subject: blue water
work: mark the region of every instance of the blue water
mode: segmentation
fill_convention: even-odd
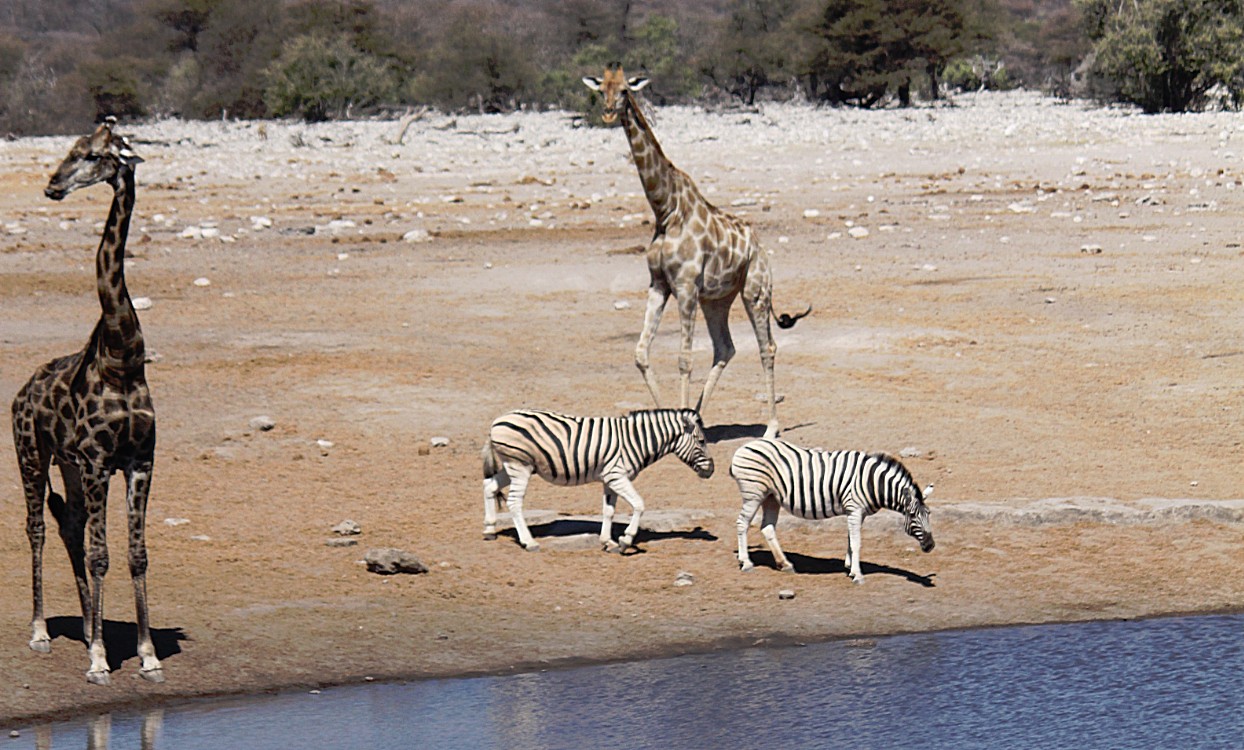
[[[50,733],[53,747],[136,748],[158,750],[314,748],[328,750],[435,748],[575,749],[586,748],[859,748],[931,747],[946,748],[1244,748],[1244,614],[1005,628],[910,635],[784,648],[756,649],[508,676],[345,687],[326,691],[199,703],[147,713],[124,713],[37,728],[41,747]],[[36,728],[28,728],[16,739],[0,739],[0,750],[36,748]]]

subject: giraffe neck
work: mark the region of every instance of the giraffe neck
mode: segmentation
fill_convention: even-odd
[[[625,101],[620,117],[631,147],[633,158],[650,205],[655,214],[657,230],[661,232],[669,218],[676,211],[678,204],[678,193],[676,189],[677,171],[665,155],[648,122],[641,112],[632,92],[624,91]]]
[[[96,261],[98,295],[101,308],[101,317],[97,326],[95,340],[95,359],[100,369],[116,376],[128,375],[142,368],[145,358],[144,342],[138,319],[127,290],[124,272],[126,242],[135,199],[135,179],[132,167],[122,167],[114,183],[114,196],[98,250]]]

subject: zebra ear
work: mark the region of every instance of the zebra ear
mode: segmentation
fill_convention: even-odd
[[[701,414],[701,409],[704,398],[703,391],[697,401],[696,406],[693,408],[697,415]]]
[[[934,489],[934,484],[930,483],[923,491],[923,497],[926,499],[933,493]]]

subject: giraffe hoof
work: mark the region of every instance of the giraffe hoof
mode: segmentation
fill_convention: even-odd
[[[494,541],[498,538],[496,533],[485,533],[482,538],[486,541]]]
[[[92,684],[104,686],[110,685],[110,673],[107,671],[88,671],[86,674],[87,681]]]
[[[788,563],[780,568],[781,572],[788,573],[795,573],[795,569],[793,565]]]
[[[29,642],[29,646],[33,651],[41,653],[51,653],[51,644],[50,639],[44,638],[39,639],[34,639]]]
[[[165,682],[165,677],[162,668],[156,668],[147,670],[149,669],[140,670],[140,676],[146,681],[154,683],[161,683]]]

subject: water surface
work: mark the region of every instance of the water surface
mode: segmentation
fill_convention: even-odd
[[[201,702],[154,712],[125,712],[23,730],[21,738],[0,740],[0,750],[45,747],[136,748],[168,750],[296,748],[353,749],[424,748],[757,748],[913,747],[982,748],[1241,748],[1244,738],[1244,614],[1004,628],[898,636],[784,648],[756,649],[506,676],[353,686],[308,693]]]

